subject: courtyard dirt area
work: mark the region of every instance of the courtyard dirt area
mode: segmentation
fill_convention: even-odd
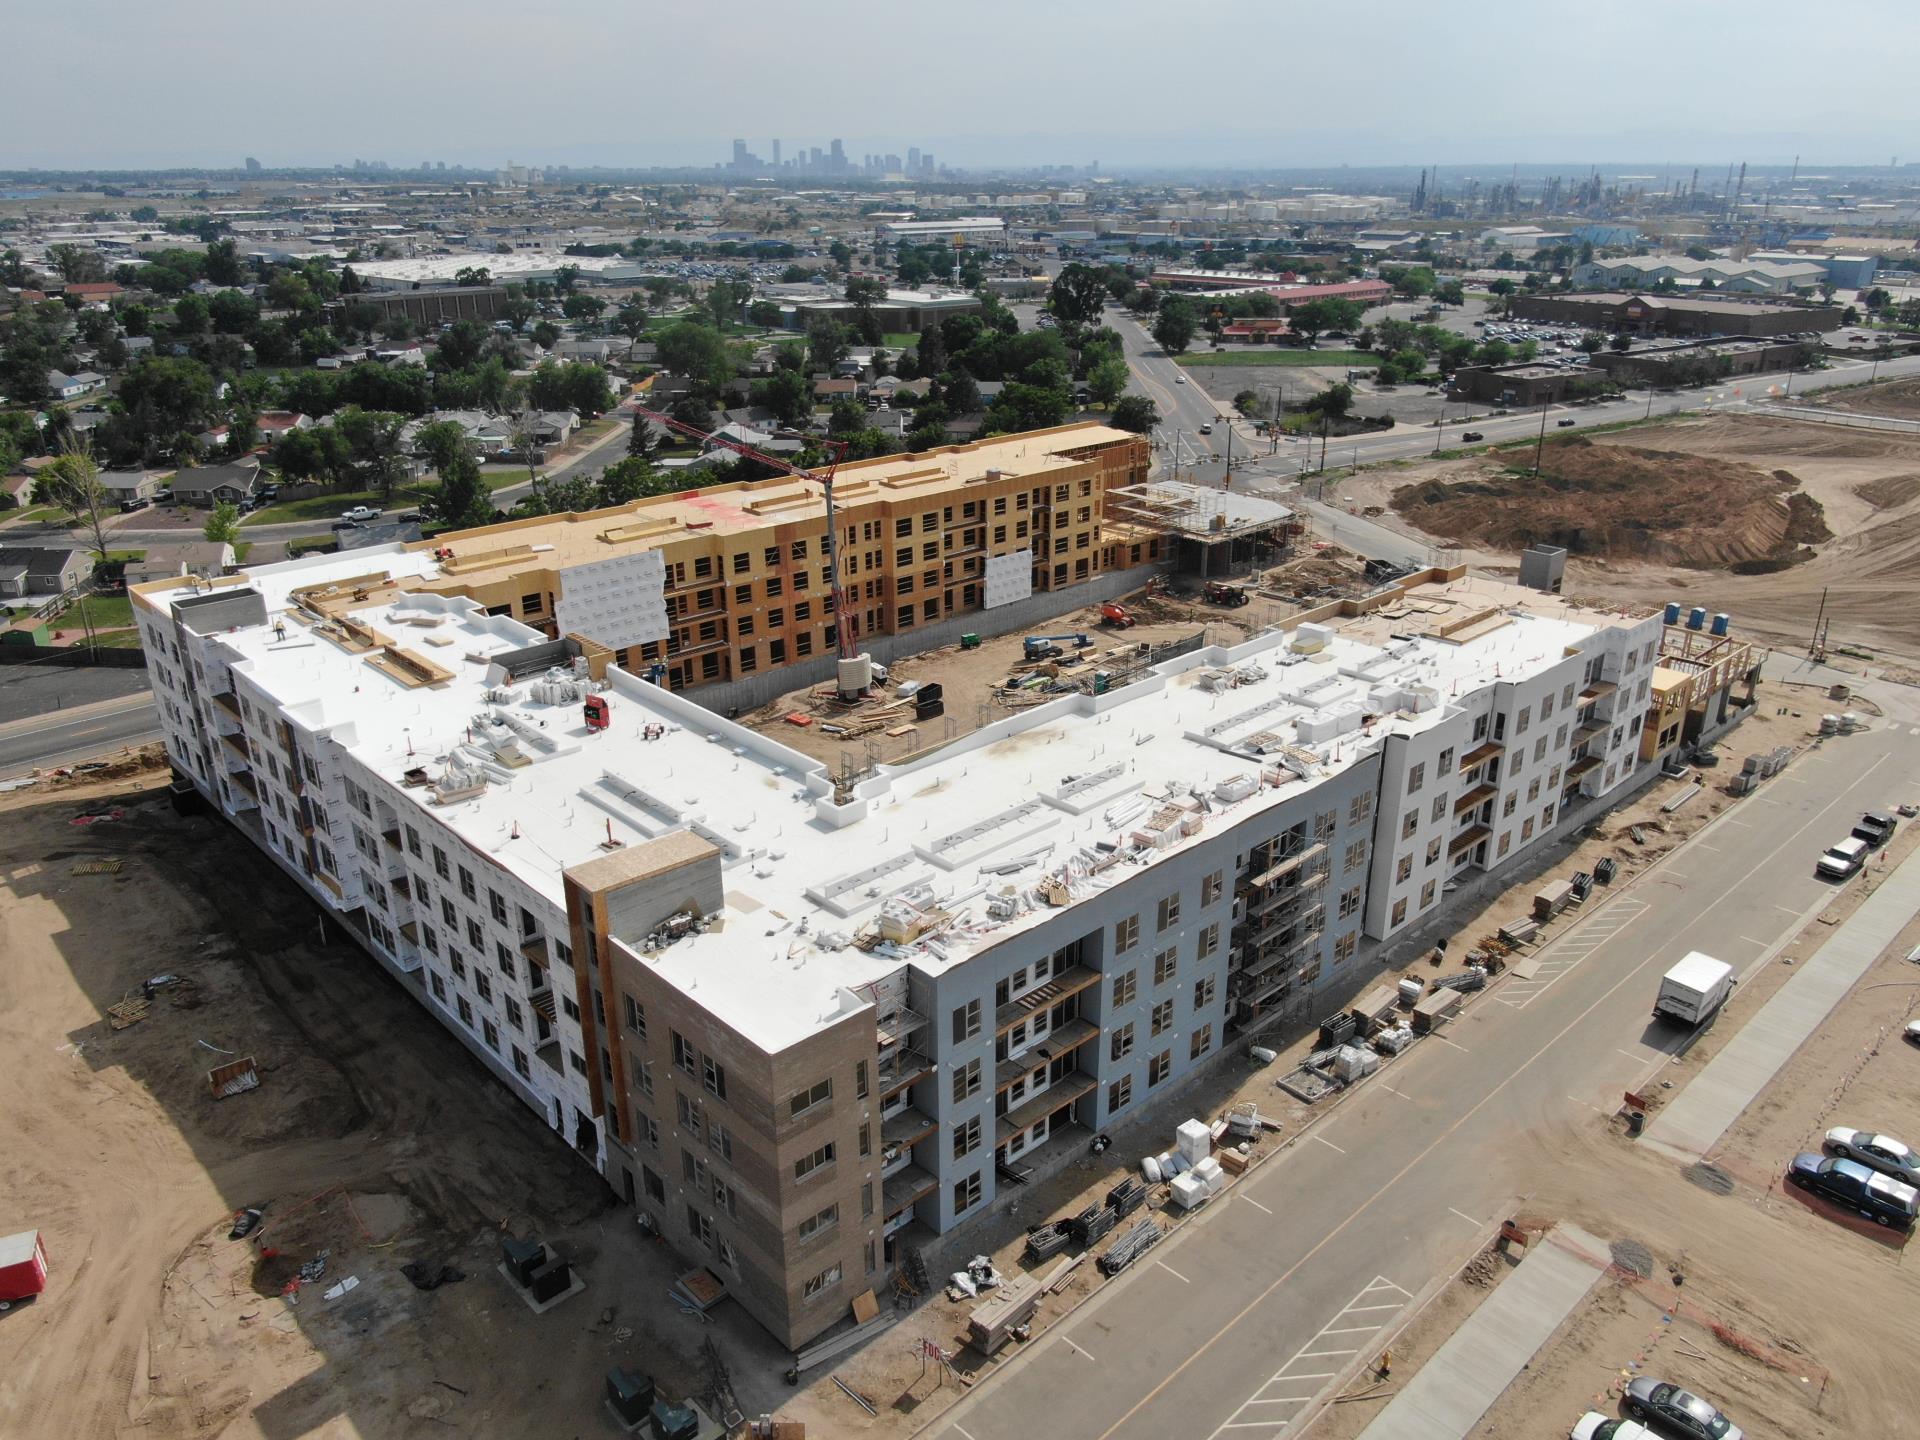
[[[1691,416],[1547,445],[1547,474],[1578,453],[1583,487],[1574,491],[1521,478],[1510,467],[1531,466],[1532,445],[1508,447],[1484,456],[1376,467],[1340,482],[1336,502],[1426,539],[1457,540],[1456,525],[1479,526],[1483,548],[1521,549],[1528,534],[1549,539],[1583,523],[1601,527],[1606,542],[1569,560],[1564,592],[1604,606],[1676,600],[1730,613],[1739,629],[1791,650],[1807,648],[1825,596],[1830,651],[1852,651],[1908,667],[1920,659],[1920,435],[1853,429],[1743,413]],[[1428,504],[1421,499],[1435,487],[1468,486],[1456,502]],[[1813,540],[1815,519],[1831,536]],[[1735,565],[1771,573],[1732,573]],[[1396,513],[1398,496],[1410,513]]]
[[[1782,1183],[1786,1164],[1799,1150],[1819,1150],[1824,1131],[1834,1124],[1909,1133],[1920,1098],[1920,1048],[1902,1042],[1901,1031],[1920,1011],[1920,985],[1906,956],[1920,936],[1917,918],[1698,1166],[1682,1167],[1633,1144],[1618,1117],[1597,1117],[1568,1133],[1538,1137],[1544,1182],[1519,1220],[1530,1232],[1563,1217],[1608,1240],[1614,1265],[1474,1428],[1479,1440],[1525,1440],[1564,1433],[1589,1409],[1616,1416],[1627,1384],[1643,1375],[1678,1383],[1717,1404],[1755,1440],[1780,1434],[1826,1440],[1908,1432],[1920,1391],[1903,1320],[1920,1300],[1920,1280],[1903,1264],[1912,1239],[1847,1215]],[[1519,1257],[1487,1251],[1470,1263],[1391,1341],[1392,1375],[1361,1378],[1305,1432],[1315,1440],[1351,1440],[1505,1276]],[[1856,883],[1743,991],[1725,1019],[1664,1074],[1677,1087],[1702,1066],[1868,892]],[[1911,836],[1879,873],[1913,849]]]
[[[40,1228],[52,1269],[46,1293],[0,1316],[0,1433],[12,1437],[412,1437],[427,1433],[542,1437],[614,1433],[601,1404],[604,1370],[617,1363],[650,1373],[675,1397],[707,1387],[703,1341],[714,1340],[748,1414],[779,1403],[784,1354],[733,1306],[707,1324],[683,1315],[664,1294],[679,1267],[554,1133],[510,1095],[392,979],[223,821],[176,815],[167,799],[165,766],[128,765],[0,798],[0,1033],[10,1058],[0,1077],[0,1232]],[[544,1238],[578,1266],[588,1288],[544,1316],[535,1317],[494,1269],[503,1234]],[[256,1062],[259,1088],[215,1101],[208,1070],[247,1057]],[[228,1238],[235,1211],[264,1207],[255,1237]]]

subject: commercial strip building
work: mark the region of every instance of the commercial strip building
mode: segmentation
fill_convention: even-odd
[[[866,307],[875,314],[883,330],[889,333],[918,333],[952,315],[981,313],[983,305],[978,296],[968,291],[936,288],[921,290],[890,288],[885,298]],[[789,303],[782,303],[783,323],[794,329],[806,329],[809,321],[817,316],[843,321],[862,307],[821,286],[814,293],[794,296]],[[768,287],[768,293],[780,303],[778,292],[781,287]]]
[[[1448,398],[1518,408],[1555,403],[1594,394],[1609,382],[1606,372],[1585,366],[1567,367],[1529,362],[1494,366],[1467,366],[1455,370],[1449,380]]]
[[[1289,275],[1268,275],[1227,271],[1189,271],[1157,269],[1147,279],[1154,286],[1180,291],[1198,291],[1220,296],[1269,293],[1289,307],[1320,299],[1350,300],[1365,306],[1387,304],[1394,293],[1390,284],[1384,280],[1367,279],[1316,284],[1304,283]]]
[[[783,476],[638,500],[612,509],[518,520],[440,536],[415,548],[430,562],[400,582],[441,596],[473,598],[490,615],[514,617],[552,638],[577,632],[613,653],[620,664],[677,690],[738,679],[836,653],[824,494],[818,482]],[[1084,423],[842,465],[834,490],[849,627],[854,642],[918,632],[939,621],[1086,584],[1109,572],[1158,562],[1157,536],[1110,537],[1105,528],[1107,490],[1145,481],[1151,453],[1144,437],[1097,424]]]
[[[972,247],[1001,250],[1008,248],[1009,238],[1006,222],[1000,218],[975,216],[941,220],[889,220],[875,226],[875,236],[880,243],[945,244],[958,248]]]
[[[1686,336],[1746,335],[1765,336],[1827,331],[1839,326],[1843,309],[1837,306],[1720,298],[1711,299],[1613,292],[1609,293],[1538,295],[1517,294],[1510,298],[1513,316],[1525,320],[1584,326],[1595,331]]]
[[[1800,362],[1804,342],[1761,338],[1735,338],[1731,339],[1657,341],[1626,352],[1601,351],[1591,357],[1591,363],[1622,385],[1652,384],[1658,386],[1697,385],[1724,378],[1789,369]]]
[[[1082,1153],[1089,1136],[1223,1054],[1232,1035],[1279,1017],[1309,1017],[1366,981],[1381,943],[1436,915],[1445,890],[1524,859],[1666,756],[1641,738],[1672,627],[1453,572],[1430,571],[1292,628],[1165,661],[1122,690],[1060,698],[913,760],[853,779],[622,670],[605,648],[575,634],[554,639],[467,596],[421,588],[440,564],[431,550],[399,547],[286,562],[215,582],[170,581],[133,592],[173,767],[326,909],[677,1249],[704,1262],[772,1333],[796,1346],[840,1321],[854,1295],[883,1284],[897,1248],[952,1231],[988,1208],[1004,1174],[1049,1168]],[[1755,680],[1754,653],[1736,645],[1685,700],[1674,743],[1731,723],[1733,684]]]

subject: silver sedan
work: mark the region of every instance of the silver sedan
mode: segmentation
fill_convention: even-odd
[[[1830,1154],[1844,1158],[1851,1158],[1909,1185],[1920,1185],[1920,1158],[1905,1144],[1891,1136],[1845,1127],[1837,1127],[1826,1131],[1824,1148]]]

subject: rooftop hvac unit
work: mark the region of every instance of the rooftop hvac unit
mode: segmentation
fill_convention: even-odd
[[[655,1384],[650,1377],[630,1372],[616,1366],[609,1369],[606,1375],[607,1400],[624,1426],[637,1427],[648,1419],[655,1397]]]

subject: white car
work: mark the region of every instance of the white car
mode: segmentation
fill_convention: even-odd
[[[1175,379],[1175,383],[1181,385],[1188,383],[1186,377],[1183,375],[1177,375]]]
[[[1905,1029],[1904,1034],[1907,1041],[1916,1045],[1920,1045],[1920,1020],[1909,1022]]]
[[[1660,1440],[1653,1431],[1636,1421],[1613,1418],[1596,1411],[1589,1411],[1575,1424],[1570,1433],[1570,1440]]]
[[[1905,1184],[1920,1186],[1920,1158],[1905,1144],[1890,1136],[1847,1127],[1828,1129],[1824,1137],[1824,1147],[1829,1154],[1858,1161]]]

